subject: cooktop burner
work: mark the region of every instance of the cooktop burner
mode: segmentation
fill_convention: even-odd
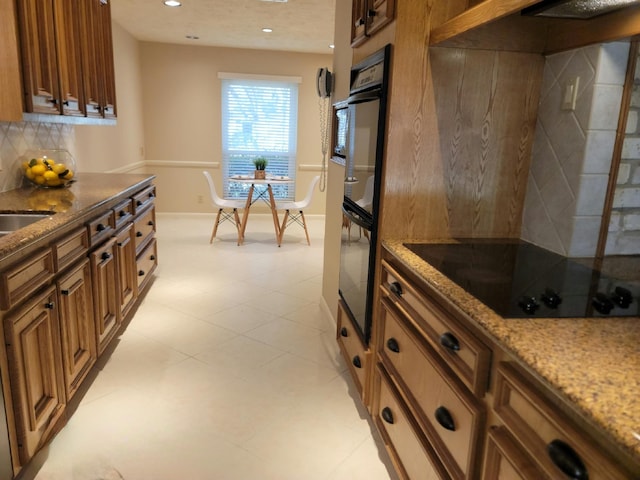
[[[591,267],[586,259],[570,259],[524,241],[515,239],[456,239],[457,243],[439,244],[405,244],[406,247],[503,317],[527,317],[558,318],[608,316],[640,316],[640,278],[622,280]]]

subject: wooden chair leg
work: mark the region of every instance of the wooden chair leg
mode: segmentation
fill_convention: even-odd
[[[310,242],[309,235],[307,229],[305,218],[302,210],[301,209],[300,214],[307,241],[307,242],[310,247]]]
[[[289,215],[289,210],[286,210],[283,219],[282,223],[279,228],[278,243],[278,247],[280,247],[282,242],[284,232],[286,228]]]
[[[210,243],[212,243],[216,235],[220,219],[223,209],[219,209],[216,217],[214,226],[210,240]]]

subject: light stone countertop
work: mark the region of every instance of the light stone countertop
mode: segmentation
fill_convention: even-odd
[[[402,243],[425,243],[417,240],[384,240],[383,245],[407,267],[458,308],[499,344],[544,380],[576,410],[607,434],[636,460],[640,462],[640,317],[615,318],[523,319],[504,319],[405,247]]]
[[[23,213],[27,212],[50,211],[53,215],[0,238],[0,264],[5,265],[11,262],[13,256],[30,247],[41,242],[48,237],[59,233],[72,222],[88,220],[94,210],[106,208],[123,197],[129,196],[151,183],[155,176],[146,174],[79,173],[69,187],[59,188],[40,188],[33,186],[27,186],[0,193],[0,213],[13,212]]]

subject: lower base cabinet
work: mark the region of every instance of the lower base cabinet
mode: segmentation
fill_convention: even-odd
[[[4,317],[5,336],[12,386],[12,392],[17,434],[19,439],[18,449],[21,462],[26,463],[53,433],[57,422],[64,413],[66,404],[61,355],[57,303],[57,295],[55,287],[51,286],[11,314]]]
[[[102,354],[106,347],[117,332],[120,324],[120,297],[118,271],[115,253],[116,238],[112,238],[100,247],[90,253],[92,276],[94,287],[94,310],[98,355]]]

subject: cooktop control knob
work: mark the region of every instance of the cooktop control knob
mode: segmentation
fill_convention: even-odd
[[[523,296],[518,303],[519,307],[527,314],[534,314],[539,307],[540,306],[537,301],[535,297]]]
[[[562,298],[553,289],[547,288],[540,298],[545,305],[550,308],[555,309],[562,303]]]
[[[592,299],[592,305],[599,313],[604,314],[609,314],[612,309],[613,309],[614,305],[605,294],[598,292]]]
[[[613,293],[611,299],[612,297],[613,302],[622,308],[628,308],[633,301],[631,292],[627,289],[620,286],[616,286]]]

